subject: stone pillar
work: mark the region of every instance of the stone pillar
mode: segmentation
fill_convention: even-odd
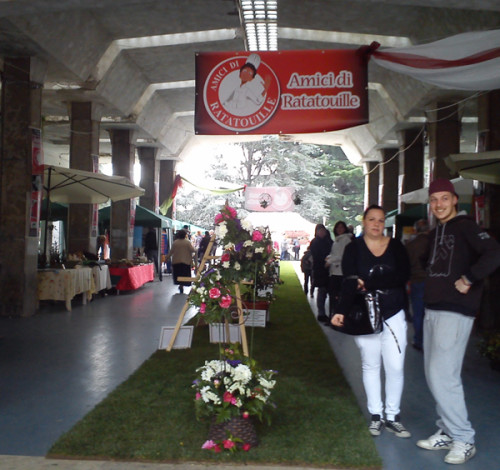
[[[443,160],[451,154],[456,154],[460,152],[460,135],[461,123],[459,118],[458,107],[456,104],[450,105],[447,103],[437,103],[433,107],[436,109],[428,112],[429,153],[430,167],[430,176],[429,181],[439,178],[454,178],[458,176],[456,173],[452,173]]]
[[[367,162],[364,164],[365,180],[365,189],[364,204],[365,208],[371,205],[379,203],[379,162]]]
[[[32,180],[32,150],[33,142],[32,131],[41,129],[41,115],[42,85],[46,69],[44,64],[34,58],[4,58],[3,65],[1,96],[2,117],[1,121],[0,212],[0,316],[29,316],[35,314],[37,295],[37,276],[39,233],[38,226],[31,232],[30,223]]]
[[[398,208],[398,198],[399,176],[399,160],[396,155],[399,149],[392,148],[387,149],[383,149],[383,163],[381,166],[380,179],[382,191],[378,198],[382,201],[382,206],[387,213]]]
[[[495,90],[480,96],[478,100],[478,138],[480,151],[485,151],[500,150],[500,90]],[[479,326],[485,329],[500,328],[500,313],[497,307],[498,303],[497,295],[500,290],[500,272],[498,270],[485,280],[485,290],[478,320]],[[489,232],[500,242],[500,186],[491,184],[485,184],[485,198],[489,213],[487,217],[489,221]]]
[[[133,226],[131,226],[131,212],[134,205],[135,201],[127,199],[122,201],[112,202],[111,206],[110,229],[110,247],[112,259],[133,258]],[[133,131],[126,129],[109,129],[112,148],[112,157],[113,175],[119,176],[123,176],[133,181],[133,170],[135,159],[135,147],[132,142],[132,137]]]
[[[399,158],[399,168],[400,182],[399,195],[414,191],[424,187],[424,141],[422,129],[407,129],[400,132],[400,138],[402,143]],[[405,209],[410,208],[414,204],[404,204],[398,197],[398,211],[402,213]]]
[[[99,147],[99,119],[95,105],[90,102],[72,102],[70,110],[71,125],[70,148],[70,168],[93,172],[98,165]],[[68,221],[67,240],[68,253],[73,253],[79,251],[86,251],[96,254],[97,246],[97,227],[93,225],[94,211],[99,209],[95,204],[71,204],[68,213]]]
[[[145,190],[145,194],[140,197],[140,205],[154,212],[156,212],[159,205],[159,174],[160,166],[156,156],[158,149],[153,147],[138,147],[137,150],[139,159],[141,166],[141,175],[140,186]]]
[[[169,198],[172,192],[176,175],[175,170],[175,161],[171,160],[160,160],[159,190],[159,201],[160,205]],[[173,207],[171,206],[168,210],[166,216],[172,218],[173,212]]]

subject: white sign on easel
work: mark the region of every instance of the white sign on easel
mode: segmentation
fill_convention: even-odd
[[[194,326],[184,326],[179,329],[173,345],[173,349],[186,349],[191,347],[192,340],[193,334]],[[162,327],[158,349],[166,349],[169,344],[171,338],[174,331],[174,327]]]

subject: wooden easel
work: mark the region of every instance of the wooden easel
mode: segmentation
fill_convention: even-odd
[[[235,293],[240,329],[243,353],[247,357],[249,356],[247,340],[243,314],[240,289],[239,284],[235,283]],[[198,266],[195,277],[178,277],[179,282],[194,282],[200,279],[202,273],[205,267],[206,262],[214,259],[218,259],[218,256],[209,256],[215,240],[215,235],[213,235]],[[189,295],[180,313],[180,314],[166,350],[169,353],[172,349],[176,338],[181,327],[186,313],[189,308]],[[229,324],[226,319],[225,332],[226,330],[226,338],[229,338]]]

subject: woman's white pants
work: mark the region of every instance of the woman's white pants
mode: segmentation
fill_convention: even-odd
[[[361,355],[363,383],[367,399],[368,409],[371,415],[378,415],[392,421],[400,412],[400,405],[404,382],[404,364],[407,341],[407,328],[404,311],[402,310],[384,322],[384,327],[382,332],[378,334],[359,336],[355,336],[355,341],[360,350]],[[382,364],[385,372],[385,408],[382,397]]]

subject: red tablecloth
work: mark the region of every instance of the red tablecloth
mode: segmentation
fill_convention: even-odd
[[[127,268],[111,267],[110,266],[109,271],[112,281],[119,278],[118,282],[112,282],[115,286],[117,290],[133,290],[140,287],[146,283],[154,280],[154,263],[142,265]]]

